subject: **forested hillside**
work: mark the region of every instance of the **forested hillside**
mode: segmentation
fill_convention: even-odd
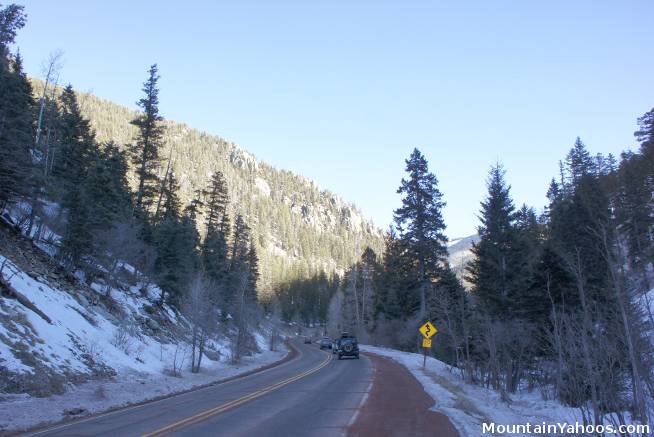
[[[319,187],[316,183],[290,171],[277,169],[260,161],[239,146],[224,139],[199,131],[179,122],[162,120],[164,135],[159,153],[164,163],[158,171],[160,178],[167,171],[168,160],[179,186],[179,198],[183,205],[196,198],[196,193],[207,185],[213,173],[219,171],[224,175],[230,199],[230,215],[242,214],[251,228],[260,261],[261,277],[260,296],[266,301],[278,285],[296,279],[304,279],[323,271],[329,275],[335,272],[341,272],[359,257],[365,247],[370,246],[380,250],[382,243],[382,233],[352,204],[346,202],[338,196]],[[129,122],[137,116],[137,112],[87,93],[77,93],[81,112],[89,121],[99,143],[112,141],[122,150],[126,150],[136,136],[138,128]],[[43,81],[32,80],[36,97],[42,95]],[[136,174],[130,172],[127,177],[133,187],[136,183]]]
[[[135,293],[147,298],[151,317],[164,317],[170,307],[183,314],[189,325],[177,340],[190,348],[192,372],[197,372],[213,341],[229,341],[231,362],[238,363],[242,357],[260,351],[256,341],[266,314],[276,319],[283,307],[286,320],[301,317],[305,323],[324,322],[329,296],[319,294],[320,284],[309,278],[325,278],[332,284],[367,246],[381,248],[381,234],[356,208],[301,176],[265,165],[234,144],[165,119],[159,111],[159,70],[156,63],[144,70],[145,82],[133,84],[137,110],[130,110],[86,94],[77,93],[72,85],[58,86],[59,67],[55,56],[47,65],[44,81],[30,80],[24,72],[21,54],[12,47],[16,34],[28,23],[23,6],[12,4],[0,9],[0,217],[4,229],[47,254],[72,286],[71,293],[77,295],[90,288],[111,311],[119,312],[118,323],[133,324],[116,301]],[[11,278],[21,273],[15,258],[0,266],[0,291],[11,298],[33,290],[16,290]],[[307,280],[298,297],[287,292],[289,285]],[[20,347],[6,339],[8,349]],[[11,252],[3,243],[2,255]]]

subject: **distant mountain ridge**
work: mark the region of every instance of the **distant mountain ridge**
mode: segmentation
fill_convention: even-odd
[[[471,250],[473,244],[479,241],[479,234],[474,234],[469,236],[461,238],[455,238],[450,240],[448,246],[448,258],[450,265],[467,288],[469,285],[463,278],[466,265],[472,260],[473,256]]]
[[[261,264],[262,293],[270,293],[274,285],[296,278],[305,278],[321,270],[328,273],[341,272],[357,260],[367,245],[380,254],[383,246],[383,232],[353,204],[345,201],[337,195],[319,187],[315,182],[287,170],[280,170],[259,160],[253,155],[237,145],[222,138],[192,128],[185,124],[165,119],[165,145],[161,151],[163,174],[169,156],[172,160],[172,168],[180,184],[180,199],[184,204],[193,199],[197,190],[206,188],[211,174],[220,170],[227,179],[233,214],[242,213],[252,229]],[[77,92],[83,114],[88,117],[99,141],[114,141],[121,149],[132,143],[137,129],[129,123],[138,112],[90,94]],[[35,94],[40,95],[43,85],[34,79]],[[135,100],[140,92],[135,86]],[[134,174],[130,175],[134,184]]]

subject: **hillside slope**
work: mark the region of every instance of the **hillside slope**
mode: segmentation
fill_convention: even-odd
[[[141,372],[162,372],[170,363],[171,347],[186,340],[190,324],[177,309],[166,304],[158,305],[160,290],[145,277],[135,277],[129,265],[120,262],[123,281],[111,287],[102,277],[88,285],[61,267],[57,262],[27,239],[8,230],[4,223],[0,223],[0,325],[0,391],[36,394],[63,393],[66,384],[113,376],[121,368]],[[226,343],[210,342],[207,362],[228,356],[226,339],[220,339]]]
[[[333,193],[322,189],[314,182],[289,171],[277,169],[259,160],[235,144],[174,121],[165,120],[165,146],[160,154],[165,158],[160,171],[164,172],[168,157],[172,157],[172,168],[180,184],[180,199],[185,203],[191,200],[197,190],[206,188],[211,174],[220,170],[227,178],[233,212],[243,214],[252,228],[261,262],[261,274],[260,294],[270,293],[274,285],[296,278],[306,278],[322,269],[329,273],[343,270],[356,261],[367,245],[379,253],[382,247],[382,232],[354,206]],[[136,115],[135,111],[87,93],[78,93],[82,111],[89,118],[99,141],[113,141],[122,148],[132,143],[137,130],[129,123]],[[42,83],[34,81],[36,95],[41,92]]]

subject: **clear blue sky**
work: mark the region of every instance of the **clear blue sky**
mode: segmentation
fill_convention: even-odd
[[[415,146],[424,152],[447,200],[445,215],[450,238],[473,233],[488,167],[497,160],[504,162],[517,204],[524,202],[541,208],[550,178],[557,173],[557,164],[579,134],[593,152],[615,153],[632,146],[636,118],[654,106],[654,1],[641,1],[306,1],[67,1],[27,0],[28,25],[17,38],[29,74],[38,75],[41,62],[56,48],[65,51],[62,81],[133,108],[150,63],[160,64],[162,115],[231,140],[273,165],[299,172],[356,204],[379,225],[386,228],[399,201],[395,191],[403,174],[404,160]]]

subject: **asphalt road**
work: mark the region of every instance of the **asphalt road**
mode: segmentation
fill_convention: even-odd
[[[47,436],[147,436],[170,435],[193,436],[341,436],[354,419],[372,385],[373,370],[370,360],[362,355],[360,359],[337,360],[328,352],[320,351],[316,345],[305,345],[295,341],[293,345],[299,352],[295,358],[279,366],[249,376],[166,399],[46,429],[30,435]]]

